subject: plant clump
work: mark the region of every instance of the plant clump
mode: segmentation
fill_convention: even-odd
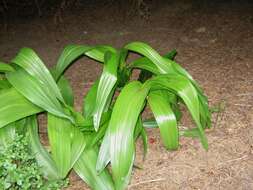
[[[75,171],[85,183],[95,190],[125,190],[130,181],[135,157],[135,142],[140,136],[143,140],[144,156],[148,149],[146,128],[158,128],[164,147],[168,150],[175,150],[179,148],[181,136],[198,138],[204,149],[208,149],[208,142],[204,130],[211,127],[211,117],[207,98],[198,84],[189,73],[174,60],[177,52],[173,50],[162,56],[147,44],[140,42],[132,42],[118,49],[105,45],[96,46],[76,45],[68,45],[61,54],[55,66],[51,68],[47,68],[35,52],[29,48],[22,48],[15,58],[8,64],[0,63],[0,100],[0,127],[0,146],[7,139],[12,137],[12,130],[21,130],[21,134],[27,134],[29,145],[44,177],[50,180],[58,180],[65,179],[69,174],[71,170]],[[85,56],[92,59],[103,65],[103,70],[100,76],[96,79],[83,99],[82,112],[77,111],[74,107],[74,95],[68,79],[64,75],[66,70],[78,59]],[[50,152],[41,144],[38,132],[38,114],[46,115]],[[181,106],[187,108],[195,124],[195,128],[181,128],[177,125],[181,118]],[[150,109],[153,116],[147,119],[142,116],[145,109]],[[141,56],[133,61],[128,62],[128,55],[134,53]],[[140,71],[137,79],[133,79],[132,74],[135,69]],[[107,170],[110,165],[111,171]]]

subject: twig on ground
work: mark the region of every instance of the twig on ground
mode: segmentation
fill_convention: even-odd
[[[244,156],[237,158],[229,160],[228,160],[224,162],[219,163],[218,166],[219,166],[229,163],[242,160],[248,157],[250,155],[244,155]]]
[[[163,178],[159,178],[157,179],[156,179],[144,181],[139,182],[128,186],[128,190],[129,189],[133,187],[145,184],[150,183],[164,181],[167,179]]]
[[[253,96],[253,93],[240,93],[242,94],[238,94],[235,96]]]
[[[252,105],[244,104],[233,104],[237,106],[248,107],[252,107]]]

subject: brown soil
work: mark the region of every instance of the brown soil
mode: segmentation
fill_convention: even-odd
[[[159,52],[164,53],[174,48],[178,51],[177,61],[190,72],[203,88],[209,98],[211,107],[220,103],[224,106],[224,111],[212,115],[213,128],[207,132],[209,143],[209,151],[204,151],[198,140],[182,138],[180,142],[181,146],[178,151],[170,152],[166,151],[161,143],[158,130],[148,130],[150,141],[148,154],[145,162],[141,162],[141,143],[137,142],[137,162],[143,169],[134,169],[129,190],[148,190],[203,189],[240,189],[247,190],[253,189],[253,58],[253,6],[226,5],[226,4],[215,7],[197,8],[187,1],[184,3],[170,4],[156,7],[149,20],[136,19],[123,21],[112,12],[106,16],[106,8],[80,11],[71,15],[65,15],[63,24],[55,25],[52,19],[38,19],[20,20],[15,23],[10,23],[7,31],[1,30],[0,35],[0,57],[2,61],[8,61],[16,54],[21,47],[26,46],[33,48],[49,66],[53,66],[63,47],[68,44],[109,44],[118,47],[135,40],[147,42]],[[72,83],[76,96],[76,107],[80,109],[83,96],[92,82],[98,77],[102,68],[97,64],[84,58],[79,61],[70,68],[67,74]],[[74,173],[71,177],[71,185],[69,190],[89,189]],[[189,126],[193,125],[188,119],[184,119],[182,125]]]

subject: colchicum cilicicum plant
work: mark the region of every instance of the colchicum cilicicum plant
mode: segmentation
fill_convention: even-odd
[[[210,127],[210,115],[207,99],[203,92],[187,71],[174,61],[176,51],[174,50],[163,56],[159,54],[147,44],[140,42],[132,42],[119,49],[108,46],[98,46],[70,45],[66,47],[60,56],[54,68],[48,69],[32,49],[23,48],[9,64],[0,63],[1,78],[0,83],[0,140],[9,139],[8,128],[21,121],[24,123],[23,132],[29,136],[31,148],[40,166],[45,177],[51,180],[64,179],[72,169],[94,190],[124,190],[129,183],[135,156],[135,141],[141,136],[144,143],[145,153],[147,148],[147,137],[146,128],[159,128],[162,142],[167,150],[178,150],[180,136],[197,137],[205,149],[209,148],[204,129]],[[93,84],[84,98],[82,112],[77,112],[74,108],[74,99],[71,87],[64,75],[65,70],[78,59],[85,56],[103,64],[103,70],[101,75]],[[47,114],[47,128],[50,151],[41,144],[39,140],[37,118],[38,114]],[[177,124],[181,116],[179,105],[183,105],[187,107],[197,128],[185,129],[179,128]],[[146,107],[150,108],[154,117],[145,120],[142,113]],[[138,53],[141,57],[127,63],[128,53]],[[140,70],[138,80],[133,80],[131,76],[134,69]],[[109,173],[108,166],[112,169]]]

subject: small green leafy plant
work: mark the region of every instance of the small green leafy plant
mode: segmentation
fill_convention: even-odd
[[[62,52],[54,68],[48,69],[34,51],[28,48],[21,49],[17,56],[8,64],[0,63],[1,78],[0,83],[0,139],[7,139],[10,135],[7,129],[13,126],[20,125],[20,119],[24,127],[23,133],[27,134],[29,139],[31,148],[45,178],[52,180],[65,179],[72,169],[94,190],[121,190],[126,189],[131,177],[135,155],[135,142],[140,135],[144,143],[144,155],[147,150],[147,139],[146,128],[159,127],[162,142],[167,150],[178,150],[180,136],[197,137],[206,150],[209,146],[203,129],[210,127],[210,115],[207,98],[195,80],[178,64],[174,60],[176,53],[175,49],[162,57],[147,44],[140,42],[132,42],[119,49],[108,46],[97,46],[69,45]],[[84,98],[82,113],[74,109],[74,97],[68,80],[64,77],[64,73],[69,66],[84,55],[104,65],[101,76],[94,83]],[[50,147],[50,153],[40,142],[38,131],[37,114],[47,114],[47,128]],[[185,129],[179,128],[177,124],[181,117],[179,106],[185,106],[189,111],[197,128]],[[142,114],[148,106],[152,112],[154,117],[145,120]],[[141,56],[131,62],[127,61],[129,53],[135,53]],[[138,79],[134,80],[132,74],[134,70],[140,70]],[[111,172],[107,169],[109,164],[111,168]]]
[[[3,144],[1,142],[0,157],[0,190],[15,190],[19,189],[26,190],[34,189],[49,190],[58,190],[67,185],[67,181],[61,180],[52,181],[48,181],[44,178],[39,166],[36,161],[35,156],[31,152],[29,145],[29,141],[26,136],[19,135],[13,133],[15,129],[12,129],[13,137],[15,138],[9,140]]]

